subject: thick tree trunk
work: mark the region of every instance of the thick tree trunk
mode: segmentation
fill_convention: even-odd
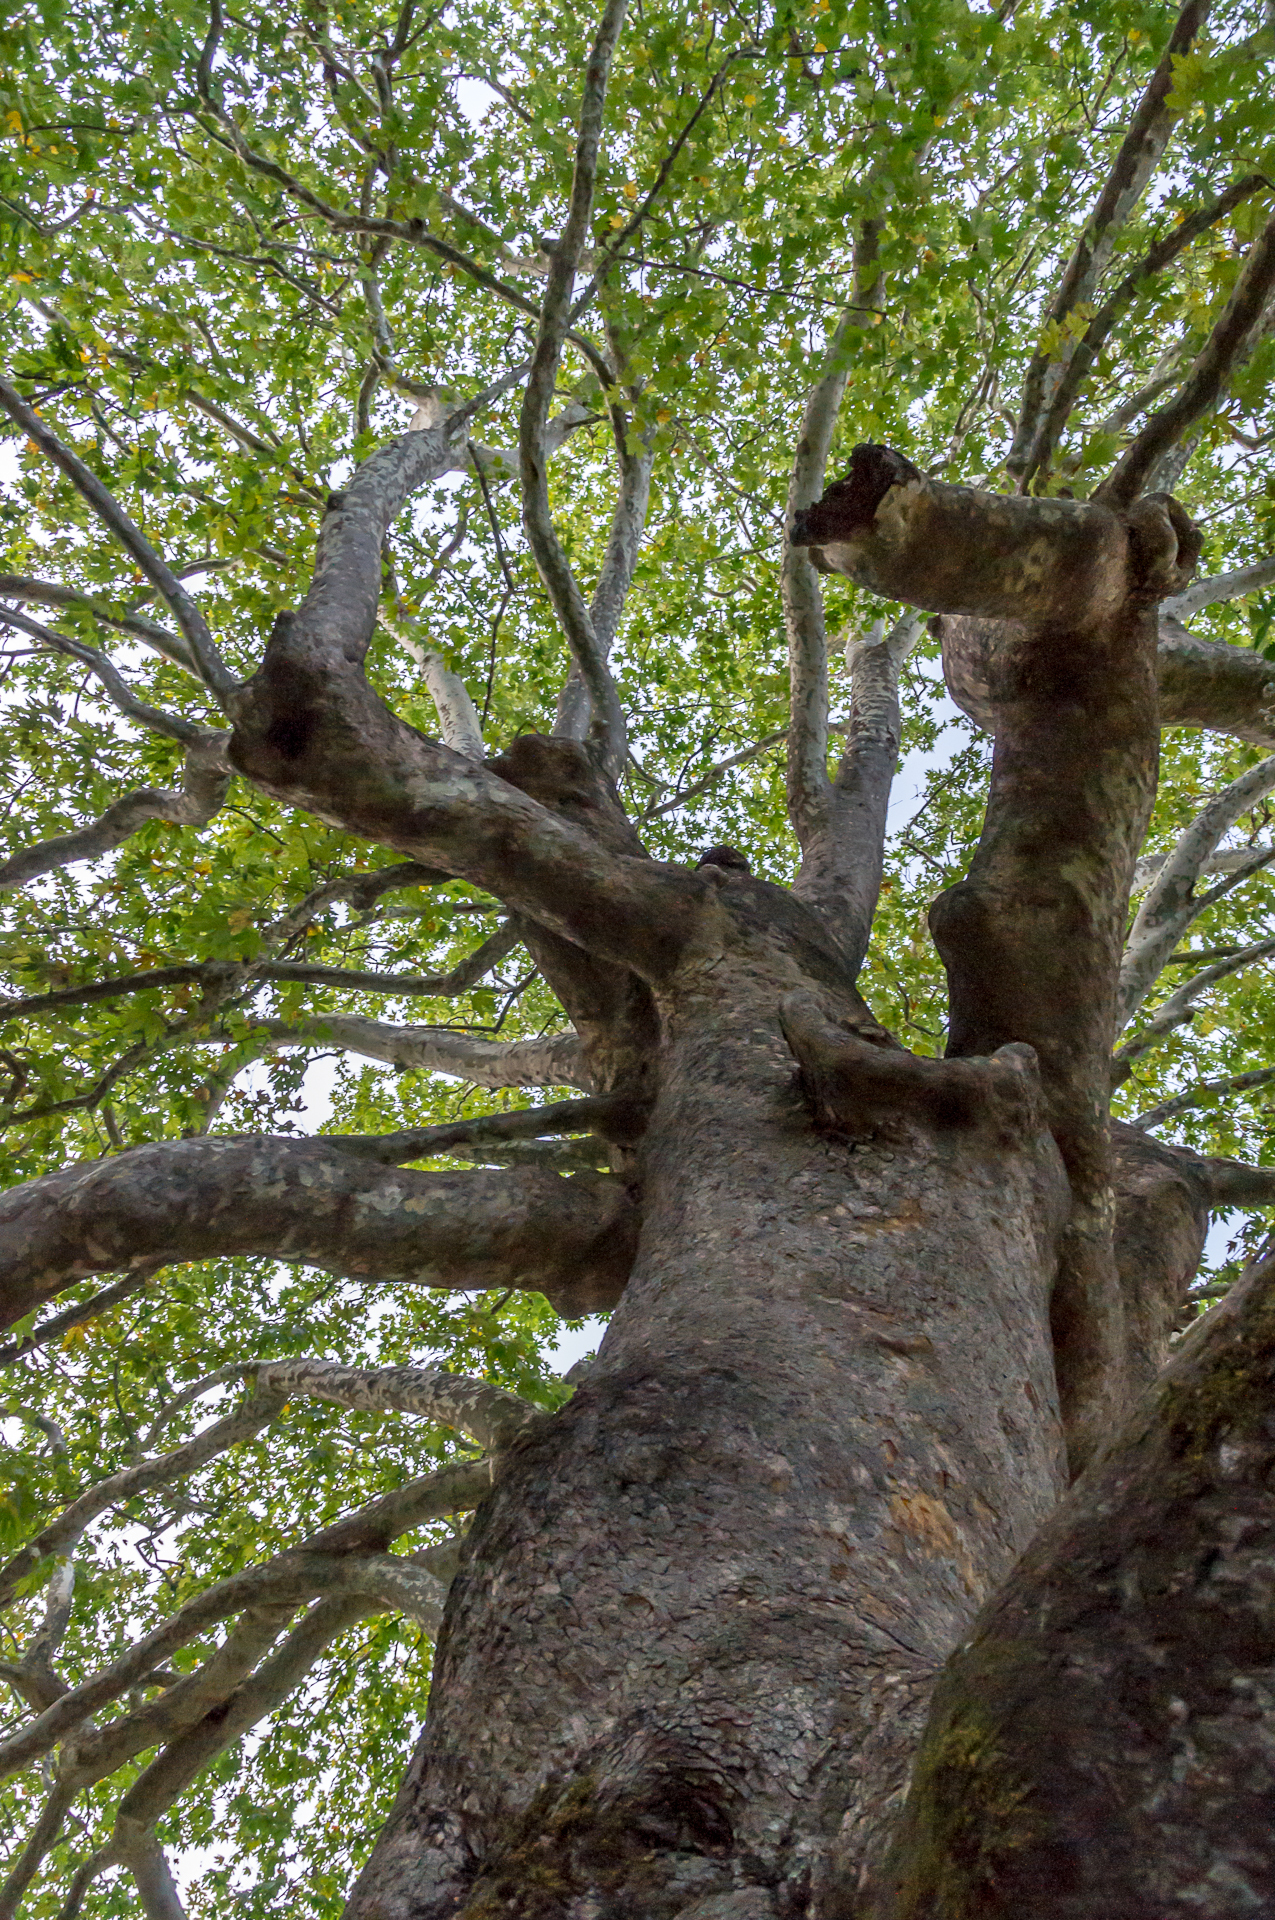
[[[782,891],[723,870],[700,932],[663,998],[659,1093],[643,1154],[645,1222],[635,1271],[597,1359],[572,1402],[540,1435],[513,1450],[471,1532],[440,1642],[427,1728],[386,1831],[350,1902],[350,1920],[442,1920],[442,1915],[615,1916],[613,1920],[817,1914],[882,1846],[940,1665],[1057,1501],[1065,1479],[1048,1324],[1048,1292],[1067,1189],[1028,1052],[953,1064],[916,1061],[884,1040],[820,925]],[[815,997],[848,1050],[839,1085],[849,1104],[839,1126],[808,1057],[799,1076],[780,1018],[781,999]]]

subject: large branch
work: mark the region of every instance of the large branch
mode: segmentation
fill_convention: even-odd
[[[1139,102],[1093,210],[1071,256],[1045,318],[1045,327],[1055,333],[1074,310],[1089,300],[1108,261],[1119,231],[1140,199],[1169,141],[1179,113],[1167,104],[1174,85],[1174,62],[1188,52],[1209,12],[1210,0],[1187,0],[1175,22],[1167,46]],[[1030,451],[1075,347],[1064,344],[1052,350],[1042,344],[1028,365],[1017,431],[1005,465],[1012,476],[1024,473]]]
[[[555,531],[549,507],[545,431],[569,325],[575,280],[589,231],[597,171],[608,74],[627,6],[627,0],[607,0],[586,66],[569,209],[563,232],[553,246],[533,361],[519,422],[523,523],[532,554],[569,645],[576,670],[588,694],[592,711],[591,733],[605,767],[615,778],[625,762],[626,732],[623,710],[606,662],[606,650]],[[638,490],[644,502],[650,467]],[[622,501],[629,488],[629,474],[622,481]]]
[[[182,789],[140,788],[114,803],[95,821],[71,833],[55,837],[25,849],[0,864],[0,891],[20,886],[61,867],[98,858],[117,847],[148,822],[156,819],[179,825],[198,827],[206,825],[223,805],[233,776],[227,758],[228,734],[217,732],[204,734],[186,750]]]
[[[223,705],[238,683],[218,652],[202,612],[168,566],[100,480],[58,436],[9,383],[0,378],[0,405],[55,466],[59,467],[169,607],[205,683]]]
[[[1242,774],[1208,804],[1182,834],[1143,899],[1128,938],[1117,989],[1117,1025],[1122,1028],[1139,1008],[1185,931],[1206,904],[1195,897],[1195,887],[1207,861],[1236,822],[1275,788],[1275,758],[1274,754]]]
[[[1272,1380],[1275,1375],[1275,1262],[1257,1267],[1191,1331],[1107,1454],[1045,1527],[954,1654],[939,1682],[887,1871],[874,1894],[854,1909],[870,1920],[950,1911],[954,1872],[983,1920],[1075,1920],[1089,1914],[1148,1920],[1179,1913],[1224,1917],[1268,1908],[1275,1875],[1267,1690],[1275,1656],[1275,1611],[1271,1604],[1271,1487],[1275,1464]]]
[[[530,1169],[503,1172],[429,1173],[381,1169],[333,1141],[205,1138],[144,1146],[12,1188],[0,1200],[0,1317],[9,1325],[65,1287],[89,1275],[149,1262],[255,1255],[305,1263],[357,1278],[454,1288],[519,1287],[540,1290],[574,1313],[579,1299],[615,1303],[633,1252],[634,1210],[622,1186],[601,1176],[578,1175],[568,1179]]]
[[[1106,1124],[1117,980],[1130,884],[1154,797],[1158,756],[1155,601],[1185,584],[1199,552],[1199,536],[1176,504],[1156,497],[1122,516],[1098,504],[993,495],[935,483],[889,449],[861,446],[852,457],[850,474],[802,517],[793,535],[821,548],[824,562],[879,593],[949,615],[993,617],[1005,624],[987,683],[997,736],[984,829],[967,877],[935,901],[930,924],[948,974],[951,1012],[949,1053],[988,1056],[1007,1043],[1026,1042],[1037,1051],[1053,1129],[1071,1181],[1073,1202],[1052,1303],[1055,1355],[1073,1464],[1098,1445],[1124,1392],[1125,1341],[1121,1298],[1111,1250],[1110,1147]]]

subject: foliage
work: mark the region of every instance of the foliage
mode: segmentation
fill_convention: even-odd
[[[856,345],[832,466],[860,439],[885,440],[942,477],[998,484],[1042,308],[1168,29],[1151,0],[985,7],[959,0],[671,7],[653,0],[630,18],[613,71],[592,245],[612,263],[582,327],[612,338],[640,392],[627,431],[656,452],[652,508],[614,665],[632,736],[623,794],[656,857],[682,863],[727,840],[776,881],[793,874],[780,745],[764,748],[684,802],[709,769],[785,726],[788,682],[778,588],[783,501],[804,398],[848,286],[854,235],[870,222],[881,277]],[[0,27],[0,302],[8,369],[198,594],[234,669],[251,673],[274,615],[304,592],[324,498],[434,390],[468,395],[526,356],[548,253],[567,201],[589,15],[477,1],[394,17],[370,0],[243,7],[226,23],[213,73],[225,122],[199,96],[205,5],[31,0]],[[559,1028],[562,1014],[519,948],[479,985],[449,1000],[260,981],[212,1017],[189,982],[7,1023],[5,1185],[137,1142],[214,1131],[379,1131],[527,1101],[416,1070],[399,1076],[313,1040],[293,1049],[253,1028],[341,1011],[523,1038]],[[373,1364],[432,1357],[554,1405],[556,1318],[539,1296],[402,1294],[248,1261],[167,1270],[131,1300],[9,1368],[0,1544],[7,1553],[79,1487],[126,1463],[166,1398],[231,1359],[313,1353]],[[333,1915],[384,1811],[423,1705],[429,1653],[419,1630],[393,1617],[353,1630],[268,1728],[220,1759],[164,1826],[197,1913],[268,1914]],[[206,828],[149,824],[112,854],[4,895],[0,963],[15,997],[191,960],[253,961],[272,923],[316,887],[391,858],[242,784]],[[115,1511],[92,1534],[62,1664],[87,1672],[185,1595],[455,1452],[453,1440],[423,1423],[300,1404],[183,1488]],[[492,750],[551,724],[567,651],[525,544],[509,467],[454,473],[416,501],[392,533],[387,599],[465,680]],[[865,990],[878,1015],[921,1052],[942,1050],[945,991],[924,914],[966,864],[979,830],[990,749],[950,704],[928,639],[907,669],[903,764]],[[1,855],[84,824],[130,788],[178,781],[179,748],[120,717],[82,662],[9,630],[0,746],[13,771]],[[1084,492],[1111,465],[1119,406],[1203,339],[1270,204],[1258,193],[1137,294],[1085,387],[1049,484]],[[1251,84],[1253,8],[1226,5],[1175,74],[1173,164],[1117,236],[1112,280],[1189,210],[1245,172],[1275,173],[1270,90]],[[32,443],[6,440],[0,509],[5,571],[68,584],[118,616],[156,613],[146,582]],[[1177,491],[1206,530],[1205,574],[1265,556],[1275,540],[1275,480],[1258,420],[1275,359],[1267,337],[1210,420]],[[311,965],[443,974],[499,924],[494,901],[457,882],[386,895],[379,912],[324,906],[284,952]],[[1140,1061],[1118,1109],[1136,1113],[1195,1081],[1275,1063],[1275,1014],[1260,966],[1222,982],[1196,1018]],[[589,413],[553,460],[552,505],[568,557],[587,583],[599,566],[614,485],[604,397],[585,357],[569,353],[558,398]],[[1151,848],[1167,848],[1205,797],[1258,758],[1256,749],[1184,732],[1168,736]],[[1267,1159],[1266,1090],[1191,1107],[1168,1131],[1204,1150]],[[108,647],[134,688],[167,712],[215,725],[207,696],[181,668],[120,631]],[[1275,882],[1262,873],[1196,923],[1189,944],[1243,946],[1271,936]],[[432,732],[435,711],[401,623],[378,638],[371,674],[397,714]],[[93,1792],[25,1910],[56,1915],[70,1869],[104,1834],[119,1779]],[[1269,652],[1270,592],[1201,614],[1197,631]],[[828,590],[829,623],[853,633],[886,610],[842,580]],[[516,443],[516,389],[474,423],[486,447]],[[0,1799],[7,1831],[25,1827],[41,1783],[25,1774]],[[108,629],[82,605],[58,614],[57,631],[98,647]],[[124,1876],[102,1882],[96,1912],[131,1912]],[[181,1437],[209,1416],[208,1396],[172,1423]],[[1265,809],[1240,825],[1238,843],[1267,836]],[[35,1594],[13,1616],[19,1639],[39,1614]],[[387,223],[381,235],[348,230],[357,213]]]

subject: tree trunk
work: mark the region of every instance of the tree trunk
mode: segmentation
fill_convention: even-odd
[[[825,1912],[883,1845],[941,1663],[1060,1498],[1065,1472],[1049,1332],[1048,1293],[1068,1192],[1029,1052],[1011,1047],[991,1061],[920,1061],[895,1049],[870,1019],[828,934],[788,893],[721,869],[700,932],[662,997],[659,1090],[641,1156],[645,1219],[636,1266],[598,1356],[569,1406],[535,1438],[512,1449],[469,1538],[440,1639],[428,1724],[387,1829],[350,1902],[350,1920],[440,1920],[443,1915],[719,1920]]]

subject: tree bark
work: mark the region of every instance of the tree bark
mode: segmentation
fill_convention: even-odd
[[[1067,1188],[1031,1060],[920,1062],[890,1044],[857,998],[838,948],[788,893],[719,868],[689,956],[660,994],[659,1096],[640,1157],[646,1213],[634,1272],[594,1364],[569,1406],[511,1454],[468,1539],[440,1641],[429,1723],[389,1824],[348,1906],[351,1920],[602,1913],[641,1920],[822,1911],[834,1863],[875,1857],[900,1792],[934,1675],[984,1595],[1001,1579],[1056,1501],[1065,1478],[1046,1302]],[[856,1058],[835,1060],[840,1121],[814,1091],[810,1053],[824,1031]],[[866,1052],[864,1105],[855,1119],[855,1063]],[[916,1084],[931,1071],[941,1086],[932,1100]]]
[[[840,1912],[876,1918],[1087,1920],[1096,1913],[1131,1920],[1217,1919],[1270,1912],[1275,1901],[1275,1784],[1271,1729],[1275,1623],[1271,1572],[1275,1533],[1271,1391],[1275,1362],[1275,1263],[1267,1261],[1195,1328],[1164,1375],[1151,1387],[1107,1459],[1085,1477],[1027,1554],[940,1682],[899,1837],[870,1904],[846,1892]]]

